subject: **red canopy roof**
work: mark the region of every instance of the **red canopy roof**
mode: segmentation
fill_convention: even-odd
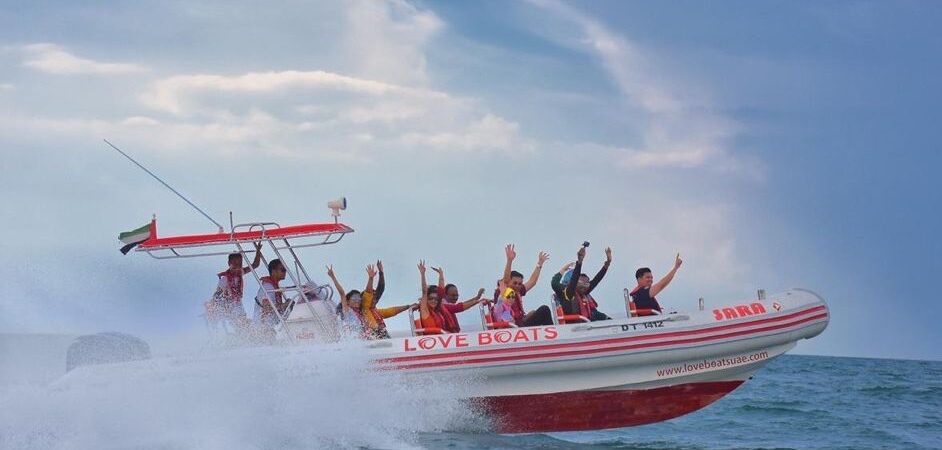
[[[249,242],[274,239],[295,238],[353,232],[353,228],[341,223],[313,224],[304,224],[272,228],[254,231],[241,231],[233,233],[220,233],[193,235],[162,237],[156,237],[156,223],[152,223],[152,237],[141,244],[139,250],[144,251],[180,247],[187,247],[211,245],[234,244],[238,242]]]

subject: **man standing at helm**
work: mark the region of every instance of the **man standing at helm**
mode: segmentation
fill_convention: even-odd
[[[287,277],[287,270],[281,260],[274,259],[268,262],[269,276],[261,277],[261,284],[255,299],[254,317],[257,323],[260,336],[263,340],[273,340],[275,336],[274,328],[279,322],[278,316],[283,316],[288,309],[289,302],[284,296],[279,283]]]
[[[217,288],[212,299],[207,306],[207,312],[218,320],[227,320],[238,332],[244,332],[248,326],[248,322],[242,302],[244,289],[244,275],[248,273],[254,268],[259,267],[261,258],[261,243],[255,243],[256,252],[251,267],[247,266],[243,267],[241,263],[243,258],[241,253],[233,253],[228,256],[228,269],[218,274],[218,281]]]

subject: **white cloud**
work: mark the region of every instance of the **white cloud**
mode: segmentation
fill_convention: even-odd
[[[212,124],[226,124],[219,130],[210,129],[202,138],[222,135],[229,144],[237,144],[242,140],[252,145],[269,145],[274,141],[284,142],[279,154],[311,152],[311,145],[303,145],[304,150],[291,151],[291,142],[306,142],[316,135],[319,142],[330,141],[333,148],[342,148],[345,155],[359,154],[358,161],[370,160],[377,148],[397,148],[410,151],[428,149],[434,151],[532,153],[535,145],[522,135],[518,124],[489,112],[471,99],[459,98],[440,91],[361,78],[324,71],[282,71],[278,72],[254,72],[230,76],[215,74],[177,75],[152,82],[140,97],[143,103],[157,112],[169,114],[167,123],[203,121],[203,131]],[[236,131],[242,126],[263,127],[242,133]],[[263,116],[267,119],[261,124],[257,119]]]
[[[690,82],[680,84],[671,80],[677,77],[662,70],[643,48],[594,19],[585,15],[563,3],[553,0],[530,0],[534,4],[579,28],[576,36],[568,35],[566,44],[574,44],[597,57],[620,91],[630,103],[640,108],[644,112],[641,145],[622,148],[619,164],[628,168],[676,167],[681,168],[707,167],[728,170],[759,170],[746,174],[761,179],[761,169],[755,164],[741,164],[729,151],[730,140],[739,133],[739,125],[732,120],[714,111],[707,93]]]
[[[89,74],[94,75],[122,75],[146,72],[147,68],[138,64],[126,63],[100,62],[79,57],[70,53],[59,45],[48,43],[37,43],[21,47],[27,56],[23,63],[24,66],[47,73],[61,75]]]
[[[251,71],[228,73],[206,71],[147,78],[143,86],[123,84],[118,98],[138,101],[124,105],[119,114],[109,111],[62,117],[39,113],[10,111],[5,123],[0,124],[0,133],[15,134],[18,126],[43,134],[98,139],[106,137],[144,143],[149,149],[178,154],[197,147],[221,156],[235,156],[254,151],[282,158],[305,158],[368,162],[390,151],[419,151],[498,152],[529,154],[535,145],[523,136],[519,125],[488,110],[473,98],[462,98],[430,87],[426,64],[427,46],[445,24],[437,15],[400,0],[387,2],[353,1],[345,4],[338,17],[320,17],[325,21],[344,21],[343,35],[337,36],[339,59],[350,62],[328,69]],[[140,72],[146,68],[133,64],[91,61],[71,54],[57,44],[34,44],[17,48],[27,53],[26,66],[51,73],[83,73],[112,74]]]
[[[428,81],[425,47],[432,37],[444,27],[444,22],[431,11],[421,10],[409,3],[399,0],[385,2],[371,1],[350,1],[346,16],[347,33],[344,37],[344,46],[347,53],[355,60],[354,69],[356,74],[367,78],[402,83],[415,83],[422,84]]]
[[[150,82],[139,95],[141,109],[121,118],[91,118],[9,117],[0,124],[0,134],[14,134],[24,129],[43,136],[56,135],[92,139],[111,138],[125,142],[141,143],[165,154],[178,154],[199,148],[216,155],[233,157],[260,152],[270,157],[368,163],[386,151],[417,152],[503,152],[509,154],[527,155],[534,151],[534,143],[522,135],[517,123],[491,113],[470,99],[457,98],[443,92],[359,78],[323,71],[283,71],[279,72],[254,72],[230,76],[216,74],[176,75]]]
[[[439,100],[449,100],[447,94],[430,90],[413,88],[366,79],[352,77],[324,71],[282,71],[278,72],[252,72],[236,76],[230,76],[207,74],[174,76],[156,81],[141,97],[144,103],[153,108],[175,114],[188,114],[187,103],[196,103],[198,95],[210,93],[243,94],[262,93],[275,93],[279,91],[292,91],[300,89],[318,89],[376,96],[392,95]],[[301,104],[302,108],[311,106]]]
[[[410,132],[401,136],[401,142],[407,146],[422,146],[444,151],[501,151],[519,154],[528,154],[534,152],[535,146],[531,140],[520,136],[518,124],[491,114],[487,114],[480,119],[469,124],[466,129],[455,132],[427,133]]]

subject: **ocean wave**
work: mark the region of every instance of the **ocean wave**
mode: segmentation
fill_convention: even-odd
[[[891,397],[895,398],[901,396],[910,396],[935,398],[937,401],[942,400],[942,386],[914,386],[911,384],[901,384],[890,386],[872,386],[862,387],[856,390],[864,395],[880,397]]]
[[[809,411],[778,404],[774,405],[745,404],[738,407],[738,410],[747,413],[759,412],[761,413],[784,414],[806,414],[814,411]]]

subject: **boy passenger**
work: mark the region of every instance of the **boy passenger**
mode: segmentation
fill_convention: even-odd
[[[217,274],[218,278],[217,288],[207,308],[218,317],[229,322],[239,332],[246,332],[249,324],[242,302],[244,293],[244,275],[259,267],[261,258],[261,242],[254,243],[256,252],[254,259],[250,266],[243,267],[241,263],[243,258],[241,253],[233,253],[228,255],[228,269]]]

